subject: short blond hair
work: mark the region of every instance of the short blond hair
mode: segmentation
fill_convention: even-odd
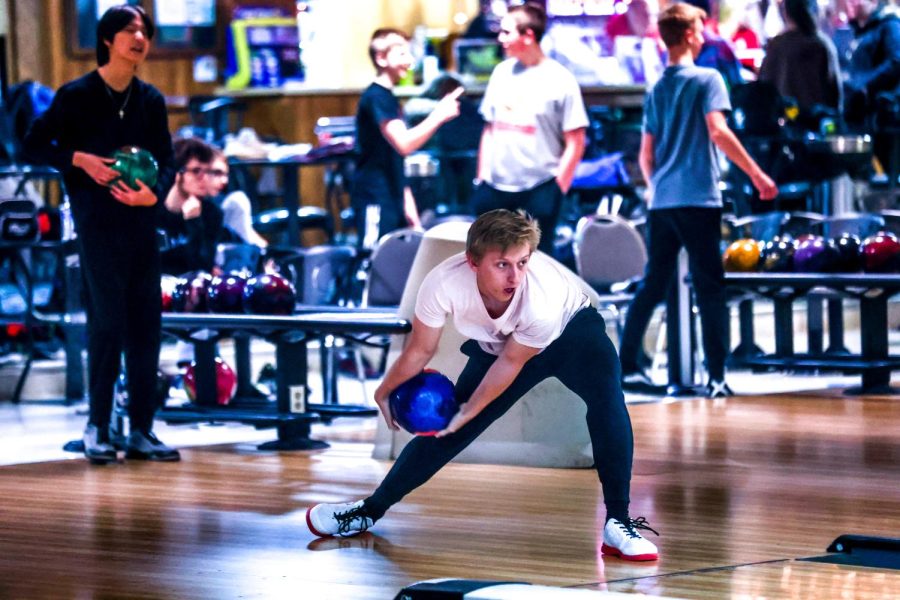
[[[527,244],[533,252],[540,242],[541,233],[537,222],[527,213],[523,210],[512,211],[504,209],[496,209],[480,215],[471,226],[467,235],[466,252],[474,262],[480,261],[490,249],[500,249],[501,251]]]

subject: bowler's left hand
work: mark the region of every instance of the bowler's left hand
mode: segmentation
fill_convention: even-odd
[[[451,419],[446,428],[436,433],[434,437],[441,438],[460,430],[465,425],[474,418],[475,415],[471,414],[466,414],[461,410]]]

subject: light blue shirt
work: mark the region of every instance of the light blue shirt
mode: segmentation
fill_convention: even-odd
[[[722,207],[722,200],[718,185],[719,173],[717,150],[710,139],[705,119],[707,114],[714,111],[730,111],[731,105],[726,86],[720,72],[710,68],[677,65],[667,67],[645,99],[643,131],[654,137],[654,171],[651,178],[653,195],[649,206],[650,210],[691,206],[696,207]]]

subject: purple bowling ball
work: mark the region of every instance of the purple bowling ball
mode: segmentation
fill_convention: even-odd
[[[793,267],[795,272],[808,273],[825,273],[834,272],[839,259],[838,250],[826,240],[818,236],[811,236],[798,242],[796,249],[793,255]]]
[[[244,290],[244,307],[246,311],[255,314],[278,315],[289,315],[293,313],[296,297],[295,291],[291,283],[283,276],[273,273],[263,273],[250,278],[246,283]]]
[[[246,284],[246,280],[239,275],[231,273],[226,275],[214,277],[210,285],[208,293],[208,305],[211,312],[218,313],[240,313],[244,312],[244,292]]]

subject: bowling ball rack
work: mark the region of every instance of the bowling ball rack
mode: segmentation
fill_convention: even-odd
[[[308,307],[305,312],[288,316],[163,313],[162,330],[194,345],[195,354],[196,401],[179,406],[168,406],[161,408],[156,417],[168,423],[223,422],[240,422],[260,428],[277,428],[278,439],[260,445],[259,450],[307,450],[327,447],[328,443],[310,438],[310,423],[338,417],[377,415],[377,410],[368,405],[308,403],[308,385],[307,342],[323,335],[336,335],[364,342],[370,336],[409,333],[411,324],[393,313],[380,310],[326,307]],[[260,336],[276,346],[275,399],[242,396],[240,385],[238,395],[227,407],[216,403],[215,343],[224,338],[247,340]],[[237,366],[239,382],[249,380],[239,360]]]
[[[741,310],[740,342],[728,360],[731,366],[768,370],[835,371],[861,374],[861,386],[845,390],[846,394],[894,394],[899,391],[890,386],[891,371],[900,369],[900,356],[889,354],[888,325],[888,299],[900,292],[900,274],[747,273],[725,273],[725,283],[731,292],[769,299],[774,305],[775,352],[766,354],[753,341],[752,310]],[[861,351],[857,354],[850,353],[843,347],[843,299],[854,299],[859,301]],[[809,312],[808,317],[810,336],[808,352],[800,353],[794,351],[793,304],[797,300],[807,300]],[[822,300],[828,300],[829,349],[823,349],[821,337]]]

